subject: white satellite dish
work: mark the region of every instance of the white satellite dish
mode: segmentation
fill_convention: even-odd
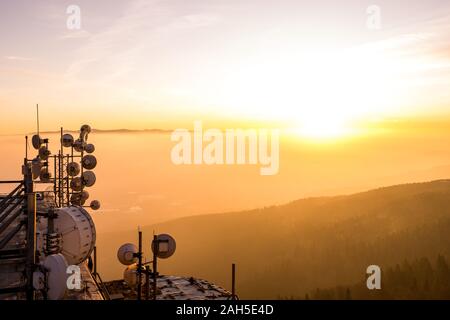
[[[42,265],[47,271],[47,285],[48,289],[47,294],[47,298],[50,300],[59,300],[63,298],[65,294],[67,286],[67,275],[66,271],[68,266],[68,264],[65,258],[62,254],[53,254],[46,257],[42,264]]]
[[[83,186],[82,181],[83,180],[79,177],[76,177],[72,179],[70,183],[70,188],[74,191],[81,191]]]
[[[38,158],[34,158],[32,161],[32,167],[31,165],[32,172],[32,176],[33,180],[38,178],[40,175],[42,167],[42,163],[40,159]]]
[[[92,155],[87,155],[83,157],[81,162],[82,162],[83,169],[84,168],[90,170],[94,169],[96,167],[97,163],[96,157]]]
[[[44,289],[45,285],[45,274],[40,271],[36,271],[34,272],[33,273],[33,288],[36,290],[40,290]]]
[[[91,217],[87,211],[81,207],[71,206],[73,207],[64,207],[57,210],[58,217],[54,220],[55,231],[61,235],[62,241],[62,253],[70,265],[75,265],[80,263],[87,259],[91,254],[95,246],[96,236],[95,226]]]
[[[47,160],[51,153],[46,146],[41,146],[39,149],[39,155],[40,159],[45,160]]]
[[[168,258],[173,255],[176,249],[176,243],[174,238],[167,234],[159,234],[161,235],[157,235],[156,242],[152,240],[152,252],[156,252],[156,256],[159,258],[164,259]],[[156,243],[158,243],[158,247],[156,249]]]
[[[32,144],[34,149],[35,148],[37,150],[41,147],[42,141],[42,140],[39,135],[35,134],[37,135],[33,135],[32,140]]]
[[[121,246],[118,250],[117,255],[118,259],[122,264],[126,265],[130,265],[134,263],[136,263],[137,259],[136,254],[138,252],[137,248],[134,244],[130,243],[126,243]]]
[[[89,153],[89,154],[94,152],[95,150],[95,146],[92,144],[86,144],[84,148],[85,152]]]
[[[72,176],[77,176],[80,172],[80,165],[78,163],[74,162],[70,162],[67,166],[67,173],[68,175],[74,177]]]
[[[90,171],[84,171],[82,177],[83,183],[86,187],[90,187],[94,185],[96,181],[96,177],[94,172]]]
[[[45,166],[43,169],[42,167],[39,177],[41,182],[45,183],[49,183],[51,179],[51,174]]]
[[[100,209],[100,205],[101,206],[99,201],[97,200],[93,200],[92,202],[91,200],[90,207],[92,210],[96,210]]]
[[[74,137],[70,134],[64,134],[61,139],[61,142],[64,147],[72,147],[72,146],[74,142]]]

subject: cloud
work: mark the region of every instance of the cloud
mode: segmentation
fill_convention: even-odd
[[[74,53],[78,57],[68,68],[65,75],[68,80],[76,80],[81,77],[88,78],[85,73],[93,72],[93,68],[102,70],[96,73],[102,75],[101,83],[107,83],[139,68],[139,64],[143,58],[148,58],[160,41],[167,42],[169,36],[175,36],[181,32],[189,31],[214,25],[220,21],[219,16],[205,12],[185,12],[190,9],[181,10],[172,4],[162,1],[151,0],[147,1],[138,0],[131,3],[122,16],[111,23],[109,27],[102,31],[94,33],[81,32],[72,34],[68,32],[63,39],[82,37],[88,40]]]
[[[72,39],[79,39],[88,38],[92,36],[92,34],[85,30],[78,30],[74,31],[69,31],[60,37],[61,40]]]
[[[35,59],[31,58],[24,57],[18,56],[4,56],[4,58],[8,60],[21,61],[32,61]]]
[[[174,31],[187,30],[206,27],[214,25],[218,23],[220,19],[217,15],[205,14],[194,14],[190,15],[186,15],[177,17],[171,22],[158,28],[157,31]]]
[[[130,213],[141,213],[143,210],[144,209],[139,206],[133,206],[129,208],[128,211]]]

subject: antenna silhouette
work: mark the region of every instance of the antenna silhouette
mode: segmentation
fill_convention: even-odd
[[[36,104],[37,124],[37,134],[39,135],[40,130],[39,125],[39,108],[38,104]]]

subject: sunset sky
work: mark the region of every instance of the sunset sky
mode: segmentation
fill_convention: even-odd
[[[192,125],[192,121],[198,119],[219,125],[226,123],[251,121],[281,124],[299,129],[301,134],[342,133],[355,123],[408,118],[445,118],[450,112],[450,2],[446,0],[361,1],[357,0],[335,1],[190,0],[144,1],[78,1],[1,1],[0,6],[0,79],[1,134],[31,132],[35,125],[34,112],[36,103],[40,104],[42,129],[54,130],[59,124],[76,129],[86,118],[93,127],[105,129],[126,128],[172,128]],[[81,30],[69,30],[66,26],[68,5],[78,5],[81,10]],[[368,5],[376,4],[381,10],[381,30],[370,30],[366,25]]]

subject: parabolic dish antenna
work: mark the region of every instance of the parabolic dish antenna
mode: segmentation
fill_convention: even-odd
[[[70,134],[64,134],[61,139],[61,142],[64,147],[71,147],[73,145],[74,141],[74,139],[72,135]]]
[[[45,183],[49,183],[51,179],[51,175],[47,168],[42,168],[39,177],[41,182]]]
[[[90,133],[91,131],[91,127],[89,125],[85,124],[86,125],[82,125],[80,129],[81,132],[84,133]]]
[[[31,166],[32,172],[32,176],[33,180],[38,178],[39,177],[41,172],[42,164],[41,160],[38,158],[36,158],[32,160],[32,168]]]
[[[47,271],[47,284],[48,288],[47,295],[48,299],[53,300],[59,300],[63,298],[65,294],[67,286],[67,275],[66,271],[68,266],[68,264],[66,260],[62,254],[53,254],[48,256],[47,256],[42,264]]]
[[[33,135],[32,140],[32,144],[34,149],[35,148],[37,150],[39,149],[42,143],[42,141],[39,135],[35,134],[37,135]]]
[[[83,182],[86,187],[90,187],[94,185],[96,181],[96,177],[94,172],[90,171],[84,171],[82,177]]]
[[[93,210],[97,210],[100,209],[101,204],[100,203],[98,200],[92,200],[90,204],[90,208]]]
[[[70,203],[75,206],[83,206],[85,202],[85,200],[83,200],[81,196],[81,192],[75,192],[77,193],[72,193],[70,197]]]
[[[161,235],[157,235],[156,242],[152,240],[152,252],[156,253],[156,256],[159,258],[164,259],[168,258],[173,255],[176,249],[176,243],[174,238],[167,234],[159,234]],[[155,245],[158,244],[158,246]]]
[[[82,189],[82,179],[80,177],[76,177],[72,179],[70,183],[70,188],[74,191],[81,191]]]
[[[74,177],[72,176],[77,176],[80,172],[80,165],[78,163],[74,162],[70,162],[67,166],[67,173],[68,175]]]
[[[51,153],[46,146],[41,146],[39,149],[39,155],[40,159],[45,160],[47,160]]]
[[[62,239],[62,253],[66,259],[69,265],[75,265],[80,263],[87,259],[91,254],[95,246],[96,236],[95,226],[91,217],[87,211],[81,207],[73,207],[64,207],[57,210],[58,217],[54,220],[55,227],[55,231],[61,235]]]
[[[85,201],[89,198],[89,192],[85,190],[83,190],[80,194],[81,199]]]
[[[73,148],[78,152],[82,152],[84,147],[84,143],[81,139],[77,139],[73,144]]]
[[[97,164],[97,161],[95,156],[93,155],[87,155],[82,158],[82,162],[83,168],[88,169],[86,170],[91,170],[95,168]]]
[[[84,148],[85,151],[90,154],[91,152],[92,154],[95,150],[95,146],[92,144],[86,144]]]
[[[135,255],[138,251],[136,246],[134,244],[130,243],[126,243],[121,246],[118,250],[117,255],[118,259],[122,264],[126,265],[130,265],[136,262],[137,261],[137,257]]]

